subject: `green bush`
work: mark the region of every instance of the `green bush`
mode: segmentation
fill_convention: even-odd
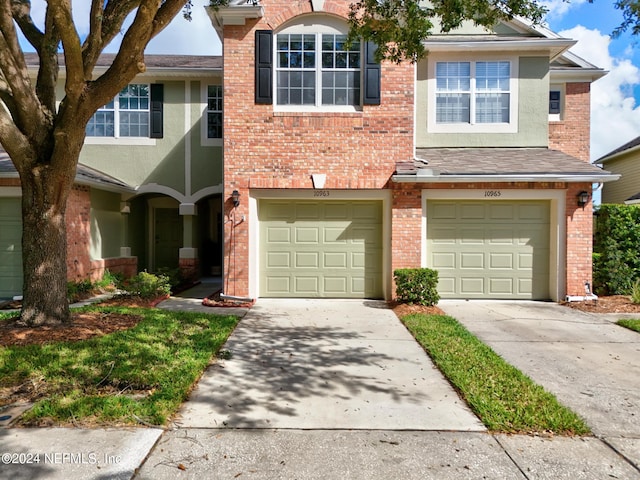
[[[633,304],[640,304],[640,279],[636,279],[632,287],[631,294],[631,300]]]
[[[67,282],[67,297],[72,303],[84,298],[88,296],[92,291],[94,287],[91,281],[87,279],[76,282]]]
[[[170,279],[164,275],[156,275],[143,271],[122,284],[124,290],[131,295],[147,299],[150,299],[169,295],[171,290]]]
[[[97,281],[94,285],[99,288],[103,289],[116,288],[121,288],[124,282],[124,277],[122,273],[111,272],[107,269],[105,270],[101,280]]]
[[[435,305],[439,301],[440,297],[437,291],[438,276],[438,272],[434,270],[426,268],[408,268],[394,270],[394,278],[396,285],[396,296],[398,301],[402,303],[418,304],[430,306]]]
[[[594,291],[599,294],[608,295],[619,294],[630,295],[635,281],[640,278],[640,257],[638,253],[640,249],[640,206],[631,205],[604,204],[599,207],[596,222],[593,262],[593,271]]]

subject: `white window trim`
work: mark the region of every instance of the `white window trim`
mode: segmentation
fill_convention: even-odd
[[[301,23],[294,23],[274,33],[273,40],[273,70],[272,74],[273,96],[273,102],[274,112],[299,112],[303,113],[320,112],[349,113],[362,112],[363,94],[363,87],[362,76],[364,56],[363,47],[364,45],[361,41],[361,58],[360,73],[361,77],[360,92],[360,100],[359,105],[317,105],[313,106],[309,105],[278,105],[277,100],[277,77],[278,71],[277,62],[278,58],[277,41],[277,35],[282,34],[315,34],[317,38],[316,45],[316,52],[321,52],[321,34],[348,35],[348,25],[340,20],[329,16],[315,16],[312,22],[300,20]],[[318,81],[322,69],[317,66],[315,70],[316,76],[316,85],[319,85]],[[316,54],[316,63],[321,62],[321,56]]]
[[[89,145],[113,145],[136,146],[155,146],[157,143],[157,139],[146,137],[129,137],[115,136],[111,137],[107,136],[92,136],[86,135],[85,138],[84,144]],[[119,92],[114,98],[114,134],[119,131],[119,110],[116,106],[116,102]],[[150,90],[152,81],[144,82],[134,82],[134,81],[127,85],[133,84],[140,85],[147,85],[149,88],[149,121],[151,121],[151,101]],[[151,124],[149,124],[149,128],[151,128]]]
[[[565,84],[551,84],[549,91],[560,91],[560,113],[556,114],[549,114],[549,122],[559,122],[563,121],[564,117],[565,107]]]
[[[443,55],[431,53],[428,59],[428,103],[427,128],[429,133],[518,133],[518,77],[519,73],[518,64],[518,57],[512,56],[487,56],[489,57],[454,55]],[[510,75],[509,92],[510,98],[508,123],[475,123],[467,124],[460,123],[456,124],[452,123],[442,124],[436,122],[436,77],[435,72],[436,62],[462,61],[474,63],[488,61],[510,61]],[[472,81],[476,80],[473,74]]]
[[[218,85],[222,87],[223,85],[219,83],[214,83],[205,81],[201,81],[201,146],[223,146],[224,131],[223,127],[223,136],[220,138],[209,138],[208,135],[208,85]],[[223,108],[223,123],[224,121],[224,106]],[[224,104],[224,90],[223,92],[223,106]]]

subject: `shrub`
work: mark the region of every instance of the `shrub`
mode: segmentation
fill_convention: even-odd
[[[124,283],[123,288],[129,294],[146,299],[150,299],[169,295],[171,290],[170,279],[164,275],[155,275],[144,271],[139,273]]]
[[[92,282],[87,279],[76,282],[67,282],[67,297],[72,303],[85,298],[91,293],[94,288]]]
[[[633,285],[631,291],[631,300],[633,304],[640,304],[640,279],[636,279],[636,280]]]
[[[594,245],[593,268],[594,291],[599,294],[630,294],[635,281],[640,277],[640,257],[637,252],[640,251],[640,207],[636,205],[624,205],[604,204],[599,207],[596,222]]]
[[[439,301],[440,297],[437,291],[438,276],[438,272],[434,270],[426,268],[408,268],[394,270],[394,278],[396,285],[396,296],[398,301],[404,303],[418,304],[430,306],[435,305]]]
[[[121,288],[124,282],[124,277],[122,273],[115,273],[105,270],[101,280],[97,281],[94,285],[99,288],[103,289],[116,288]]]

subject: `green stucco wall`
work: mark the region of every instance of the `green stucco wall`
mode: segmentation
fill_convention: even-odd
[[[90,193],[91,205],[91,240],[90,253],[91,259],[99,259],[115,257],[120,257],[120,247],[123,246],[124,234],[124,223],[123,214],[120,213],[120,194],[113,193],[92,189]]]
[[[541,56],[519,57],[518,64],[518,128],[516,133],[437,133],[429,132],[427,127],[428,99],[428,59],[423,60],[417,67],[416,141],[418,148],[454,147],[544,147],[548,145],[548,93],[549,89],[548,58]],[[469,57],[471,61],[482,57]]]

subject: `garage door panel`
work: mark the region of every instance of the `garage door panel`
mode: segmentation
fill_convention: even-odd
[[[298,243],[309,243],[315,245],[319,243],[320,236],[318,227],[295,227],[295,241]]]
[[[347,252],[333,253],[327,252],[329,253],[324,253],[324,268],[347,268]]]
[[[549,231],[550,205],[548,201],[434,201],[427,201],[427,266],[439,271],[438,290],[443,298],[488,298],[549,299],[549,275],[550,235]],[[455,211],[455,217],[449,215]]]
[[[259,203],[260,235],[260,295],[277,297],[298,296],[304,297],[379,298],[383,296],[382,285],[382,201],[369,201],[287,200],[289,214],[287,218],[273,218],[281,215],[282,201],[263,200]],[[288,270],[288,284],[280,278],[287,258],[293,259],[293,264]],[[278,215],[273,215],[268,211],[276,204]],[[318,219],[309,220],[317,212]],[[289,235],[284,234],[280,229],[290,231]]]
[[[0,198],[0,298],[9,298],[22,293],[23,280],[22,271],[22,243],[21,198]]]
[[[460,256],[460,269],[480,269],[484,268],[485,264],[484,259],[484,254],[481,252],[477,253],[462,253]]]
[[[513,254],[509,253],[489,253],[489,269],[513,269],[514,263],[513,258]]]
[[[291,231],[289,228],[275,227],[270,227],[267,231],[267,236],[266,241],[270,243],[283,243],[288,244],[291,240]]]
[[[460,280],[460,286],[459,291],[464,295],[470,296],[474,296],[483,295],[485,290],[485,279],[480,277],[461,277]]]

